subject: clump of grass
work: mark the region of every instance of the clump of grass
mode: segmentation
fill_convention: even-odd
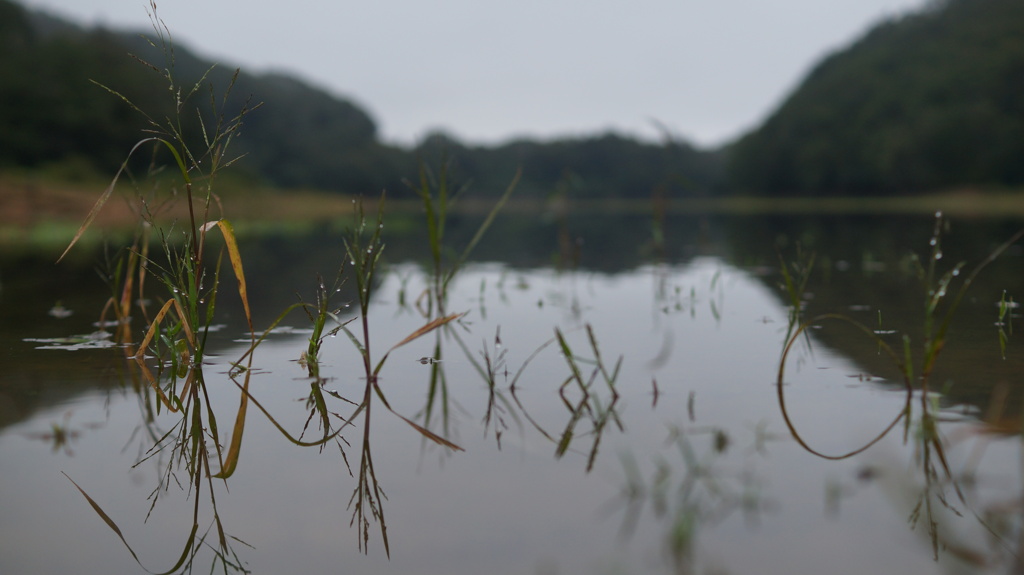
[[[168,62],[164,68],[139,60],[163,77],[175,102],[175,115],[165,119],[153,118],[116,90],[102,87],[146,118],[149,133],[132,147],[117,173],[91,209],[60,259],[79,242],[124,176],[130,177],[131,158],[144,149],[168,155],[180,180],[189,219],[161,228],[159,213],[141,193],[139,199],[140,234],[131,248],[106,268],[111,297],[102,315],[111,309],[128,343],[133,337],[129,326],[133,302],[148,324],[129,353],[138,369],[150,414],[174,413],[179,418],[166,433],[150,428],[155,443],[139,463],[165,453],[169,461],[152,501],[155,506],[161,490],[177,480],[173,467],[180,464],[189,472],[189,493],[195,497],[191,530],[180,558],[170,570],[190,569],[203,546],[213,547],[217,563],[225,570],[244,570],[217,513],[213,484],[230,479],[238,467],[249,404],[255,406],[294,444],[305,447],[322,446],[335,439],[348,466],[342,432],[363,416],[362,436],[356,486],[349,501],[361,551],[366,551],[372,524],[377,523],[386,553],[390,554],[384,511],[386,496],[374,468],[371,444],[371,414],[378,403],[412,427],[422,437],[455,452],[462,447],[395,411],[388,401],[380,373],[394,350],[458,321],[466,314],[446,312],[449,285],[515,188],[518,174],[463,251],[451,256],[444,247],[445,224],[454,195],[450,193],[446,167],[437,180],[422,170],[419,191],[427,216],[433,269],[429,311],[423,325],[379,355],[371,346],[370,304],[382,270],[384,196],[379,200],[376,220],[364,216],[362,202],[356,202],[355,221],[344,240],[346,261],[330,288],[319,276],[315,303],[300,302],[288,308],[258,339],[254,329],[241,255],[232,225],[219,214],[219,202],[213,188],[217,175],[235,161],[227,152],[251,108],[247,106],[235,116],[225,117],[222,107],[234,85],[233,78],[219,106],[210,92],[215,122],[201,124],[201,144],[184,130],[189,101],[205,89],[206,74],[193,84],[182,86],[175,76],[169,31],[155,15],[156,3],[150,2],[157,38]],[[287,314],[301,306],[314,326],[302,357],[310,377],[309,416],[298,438],[289,433],[249,391],[255,349]],[[241,393],[229,441],[220,424],[203,375],[203,361],[221,287],[221,272],[225,258],[232,270],[248,326],[250,345],[228,374]],[[324,337],[344,331],[359,353],[365,385],[359,401],[350,401],[324,387],[319,368]],[[346,280],[355,284],[358,307],[357,327],[341,321],[330,299]],[[137,560],[137,555],[111,517],[76,483],[76,487]],[[164,289],[153,312],[145,306],[144,287],[148,277]],[[214,521],[206,532],[200,531],[200,495],[205,486]],[[304,434],[315,416],[324,434],[316,441],[304,441]],[[351,412],[342,416],[328,404],[332,397],[348,402]],[[159,258],[149,256],[150,233],[160,243]],[[211,232],[221,236],[223,246],[214,250]],[[492,383],[494,366],[485,358]],[[339,325],[329,332],[331,320]],[[211,533],[218,544],[209,545]]]
[[[574,441],[581,437],[592,437],[593,441],[587,453],[587,473],[593,469],[603,435],[608,423],[613,423],[621,431],[625,430],[616,410],[619,398],[616,385],[623,359],[619,357],[610,369],[605,363],[592,326],[587,323],[584,328],[592,357],[585,357],[576,353],[561,329],[555,327],[555,336],[538,346],[520,366],[512,378],[509,389],[514,404],[525,419],[545,438],[555,444],[555,458],[559,459],[569,452]],[[529,413],[517,394],[519,381],[529,366],[548,347],[556,347],[566,362],[569,372],[559,386],[559,397],[570,416],[561,433],[550,433]],[[602,381],[609,394],[604,400],[595,386]],[[581,421],[589,422],[589,429],[579,430]]]
[[[901,338],[901,348],[897,351],[881,338],[877,331],[843,314],[827,313],[805,320],[793,315],[780,362],[777,383],[778,397],[784,418],[796,440],[806,449],[817,455],[831,459],[840,459],[852,456],[865,450],[885,436],[900,421],[904,419],[909,426],[910,403],[915,387],[920,389],[923,417],[929,417],[929,380],[938,359],[947,342],[948,330],[959,307],[977,276],[1006,250],[1024,236],[1023,229],[995,249],[964,278],[962,271],[967,263],[961,261],[942,273],[937,266],[943,259],[942,238],[948,224],[940,212],[936,214],[932,236],[929,241],[930,250],[923,263],[915,256],[917,274],[924,288],[922,323],[925,331],[919,365],[916,369],[911,338],[905,333]],[[794,343],[812,327],[826,321],[837,321],[849,324],[876,342],[879,349],[890,357],[902,376],[907,394],[906,407],[881,434],[864,446],[842,455],[830,456],[818,452],[808,446],[790,420],[786,408],[783,382],[787,357]],[[798,282],[789,274],[783,262],[783,274],[786,282],[785,288],[794,306],[801,301],[800,295],[806,287],[806,274]],[[797,270],[809,270],[809,266],[797,263],[793,267]],[[933,428],[925,421],[924,430]],[[954,283],[962,277],[958,288]]]
[[[98,199],[58,261],[62,260],[90,226],[111,196],[121,176],[128,172],[129,164],[136,152],[153,147],[169,154],[183,183],[189,218],[181,238],[183,243],[179,248],[162,228],[160,233],[166,264],[158,265],[146,256],[141,241],[137,242],[135,256],[154,268],[150,270],[165,287],[169,296],[154,317],[146,341],[162,341],[179,359],[188,351],[189,362],[201,362],[208,327],[214,313],[219,275],[210,279],[211,272],[206,264],[207,235],[210,230],[217,229],[223,238],[230,263],[238,282],[238,292],[242,300],[251,332],[252,325],[242,264],[232,226],[226,219],[211,219],[211,211],[217,200],[213,187],[217,174],[238,159],[229,155],[231,144],[241,128],[244,119],[255,107],[246,106],[233,116],[224,115],[224,106],[237,78],[238,70],[222,94],[220,105],[205,80],[210,70],[192,85],[181,85],[174,73],[174,55],[168,28],[156,15],[156,4],[151,1],[150,6],[157,42],[166,59],[163,68],[137,58],[143,64],[160,75],[167,85],[174,102],[174,115],[164,119],[152,117],[115,89],[98,84],[146,119],[149,135],[138,141],[128,153],[116,175]],[[197,113],[200,123],[199,146],[195,147],[193,135],[185,132],[185,117],[191,115],[190,101],[209,88],[213,122],[208,125],[202,113]],[[161,229],[146,200],[140,195],[140,227],[144,230],[151,226]],[[124,304],[129,299],[122,295],[116,315],[121,319],[128,317]],[[172,310],[175,320],[162,329],[160,323]],[[130,293],[130,274],[123,274],[125,294]],[[213,273],[219,274],[220,257]]]
[[[382,239],[384,203],[383,195],[379,201],[376,221],[368,226],[361,202],[357,202],[355,214],[356,220],[345,241],[348,263],[356,285],[361,328],[357,334],[343,325],[343,329],[358,351],[362,361],[365,380],[364,395],[348,422],[362,413],[364,429],[357,484],[349,502],[352,513],[351,523],[360,531],[360,549],[365,551],[369,535],[371,520],[378,524],[386,553],[390,556],[383,505],[385,497],[374,468],[371,445],[371,416],[374,396],[388,410],[410,425],[423,437],[452,450],[463,450],[459,446],[392,410],[381,385],[380,373],[392,351],[460,318],[463,314],[453,314],[433,319],[391,347],[375,363],[371,347],[371,338],[369,317],[371,300],[381,258],[385,246]]]
[[[664,525],[662,544],[673,573],[700,573],[698,547],[701,531],[721,524],[740,511],[751,525],[771,506],[771,500],[765,495],[763,482],[745,466],[742,472],[729,471],[725,456],[731,439],[724,429],[708,428],[689,430],[671,425],[664,445],[676,452],[674,458],[657,456],[649,478],[645,478],[640,465],[631,453],[624,453],[620,459],[626,479],[618,497],[608,503],[608,511],[620,506],[624,511],[620,532],[625,537],[632,537],[643,513],[650,513]],[[709,448],[701,449],[694,440],[709,435],[711,440]]]
[[[951,294],[954,282],[961,274],[966,262],[959,262],[940,275],[937,266],[943,258],[942,237],[947,224],[941,213],[937,211],[933,235],[929,242],[931,249],[926,263],[921,265],[918,259],[918,276],[922,280],[926,293],[924,309],[924,347],[919,379],[923,390],[927,392],[929,379],[939,355],[946,345],[948,331],[956,312],[977,276],[1011,246],[1024,237],[1024,230],[1019,231],[995,249],[966,276],[955,292]],[[945,312],[940,314],[940,309],[945,303]]]
[[[419,197],[424,209],[427,226],[432,268],[431,300],[437,303],[440,315],[444,314],[444,303],[449,285],[483,237],[516,188],[521,177],[521,170],[517,171],[512,180],[479,227],[472,238],[459,254],[449,255],[444,243],[446,226],[450,211],[458,196],[465,192],[468,186],[464,186],[453,190],[451,182],[451,162],[443,158],[436,178],[425,163],[421,163],[418,185],[412,187]]]
[[[556,458],[562,457],[568,449],[576,433],[576,426],[585,414],[591,421],[591,433],[594,439],[589,454],[586,468],[588,472],[592,470],[605,427],[609,421],[613,421],[621,432],[623,428],[615,409],[619,396],[615,386],[624,357],[620,356],[611,370],[606,367],[602,358],[599,346],[591,326],[587,324],[585,328],[593,357],[590,361],[594,366],[589,375],[585,376],[580,364],[585,361],[575,354],[561,331],[556,328],[555,333],[560,348],[570,370],[570,375],[559,388],[559,394],[565,406],[570,411],[570,418],[558,442],[555,454]],[[610,394],[608,405],[604,405],[599,395],[594,393],[593,386],[599,376],[607,388]],[[568,387],[574,387],[579,394],[575,404],[567,395]]]
[[[787,339],[802,321],[807,286],[814,268],[816,257],[814,252],[806,253],[802,248],[798,243],[796,259],[788,264],[783,258],[781,251],[778,255],[783,282],[781,288],[788,298],[789,311]]]
[[[521,177],[521,169],[517,172],[468,243],[461,252],[452,254],[445,246],[445,232],[450,211],[459,196],[467,190],[468,185],[453,189],[451,171],[452,163],[447,157],[443,157],[436,177],[425,163],[420,164],[418,185],[409,184],[420,198],[426,219],[431,261],[430,285],[427,290],[417,301],[425,304],[419,307],[427,321],[447,317],[447,298],[449,286],[486,233],[516,188]],[[493,393],[493,378],[489,374],[490,370],[479,363],[456,331],[447,329],[437,332],[431,364],[431,372],[425,407],[421,412],[425,426],[430,427],[436,411],[440,410],[443,430],[445,434],[449,433],[449,397],[446,373],[443,364],[443,349],[442,338],[446,335],[453,337],[475,369],[484,377]]]
[[[234,116],[226,117],[222,110],[238,72],[227,86],[219,107],[210,87],[214,123],[207,125],[199,112],[201,143],[195,148],[193,135],[184,131],[191,99],[207,88],[205,74],[192,85],[182,86],[174,74],[174,58],[168,28],[156,15],[156,3],[149,2],[157,40],[166,60],[163,68],[138,59],[166,81],[176,110],[171,117],[160,119],[152,117],[113,88],[100,86],[146,118],[149,133],[132,147],[115,176],[94,205],[59,259],[63,259],[88,229],[109,198],[137,152],[151,147],[169,154],[183,183],[189,216],[187,223],[173,225],[170,232],[163,229],[143,196],[139,196],[140,233],[133,246],[104,274],[113,292],[100,318],[112,308],[123,342],[132,339],[129,325],[133,296],[149,325],[133,355],[148,388],[155,392],[155,414],[164,410],[181,415],[176,425],[157,439],[145,460],[170,447],[171,458],[161,484],[170,484],[175,462],[183,464],[191,479],[189,489],[195,498],[191,530],[179,559],[168,572],[191,568],[200,550],[208,546],[215,549],[214,567],[245,571],[231,546],[217,510],[213,484],[217,478],[226,481],[234,471],[239,456],[248,400],[248,372],[228,451],[222,451],[223,441],[202,371],[206,341],[214,315],[220,283],[220,268],[226,253],[237,282],[237,292],[243,304],[250,334],[254,334],[242,261],[231,224],[223,218],[211,219],[212,207],[217,201],[212,187],[218,173],[235,161],[227,154],[250,108],[246,106]],[[167,289],[161,305],[151,318],[146,310],[143,288],[149,274]],[[217,542],[214,546],[207,541],[209,531],[200,533],[200,495],[205,484],[208,490]],[[76,482],[75,486],[127,547],[136,560],[140,560],[116,524]],[[208,231],[218,230],[224,242],[213,267],[208,264]],[[149,230],[158,230],[164,258],[160,263],[149,257]],[[155,375],[145,361],[149,351],[162,360]],[[170,236],[178,225],[184,225],[180,243]],[[153,496],[153,506],[161,493],[159,486]]]
[[[959,517],[963,514],[951,504],[945,490],[951,488],[961,504],[968,504],[946,456],[945,443],[940,431],[937,396],[930,392],[930,379],[941,353],[947,347],[949,330],[954,317],[974,281],[982,271],[1012,245],[1024,237],[1024,230],[1019,231],[991,252],[969,273],[964,275],[965,262],[958,262],[944,271],[939,268],[944,259],[942,241],[949,225],[940,212],[936,213],[934,227],[925,261],[915,257],[917,275],[923,287],[922,325],[924,335],[917,362],[911,337],[904,333],[901,339],[902,349],[895,350],[883,340],[878,332],[843,314],[825,314],[802,321],[795,328],[791,325],[780,362],[777,381],[778,400],[783,417],[793,437],[804,449],[819,457],[836,460],[849,458],[868,449],[887,435],[903,420],[903,440],[907,443],[913,436],[917,458],[925,484],[918,496],[909,517],[910,527],[925,526],[936,560],[941,548],[959,549],[944,538],[939,529],[938,506],[948,508]],[[824,454],[810,447],[791,420],[786,407],[784,378],[787,356],[794,343],[807,329],[826,321],[837,321],[849,324],[877,343],[878,349],[888,355],[902,376],[906,397],[902,410],[877,436],[865,444],[841,455]],[[915,389],[919,400],[918,415],[915,423],[913,416]],[[997,534],[982,517],[978,516],[980,524],[992,534]],[[1000,304],[1000,318],[1005,317],[1005,298]]]
[[[318,282],[316,294],[316,300],[314,305],[302,305],[304,310],[313,326],[313,331],[308,340],[307,348],[303,354],[301,362],[306,365],[311,378],[319,379],[320,350],[325,337],[336,335],[344,324],[338,317],[343,308],[331,308],[331,297],[342,290],[344,265],[342,265],[334,282],[330,288],[326,285],[322,276],[317,277]],[[338,326],[326,332],[328,320],[333,320]]]

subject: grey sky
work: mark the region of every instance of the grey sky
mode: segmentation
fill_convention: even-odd
[[[316,0],[158,0],[158,13],[176,40],[221,63],[256,73],[270,69],[287,71],[355,101],[372,113],[385,140],[408,143],[439,127],[468,142],[494,142],[520,135],[542,138],[591,133],[611,128],[642,137],[655,138],[654,119],[677,135],[704,146],[722,143],[755,125],[774,108],[823,54],[849,44],[880,19],[924,6],[926,0],[524,0],[497,2],[485,0],[382,0],[357,2]],[[149,30],[148,0],[19,0],[84,23]]]

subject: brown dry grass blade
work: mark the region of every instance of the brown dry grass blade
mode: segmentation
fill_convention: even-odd
[[[388,406],[389,411],[400,418],[415,429],[421,434],[428,439],[456,451],[466,451],[462,447],[436,434],[396,412],[389,407]]]
[[[141,359],[144,355],[146,349],[155,335],[159,325],[163,318],[167,313],[172,305],[174,300],[168,300],[160,309],[154,318],[146,335],[140,344],[136,353],[136,359]]]
[[[194,349],[196,344],[194,336],[192,331],[186,320],[187,316],[176,299],[171,299],[164,304],[156,315],[144,339],[140,344],[135,357],[139,359],[143,358],[147,347],[155,336],[161,322],[172,306],[174,306],[181,320],[184,332],[189,343]]]
[[[392,346],[383,356],[374,371],[374,375],[378,374],[389,354],[396,349],[444,325],[463,317],[466,313],[458,313],[432,320],[415,331],[398,343]]]
[[[465,312],[435,319],[421,327],[401,341],[390,348],[389,352],[426,334],[441,326],[458,319],[465,315]]]
[[[64,472],[61,473],[75,486],[105,523],[112,529],[122,542],[139,565],[148,573],[153,573],[142,564],[136,553],[127,542],[118,526],[86,492]],[[178,571],[186,562],[193,549],[198,528],[198,523],[193,523],[192,530],[181,555],[175,565],[171,569],[156,575],[169,575]]]
[[[203,226],[204,230],[216,224],[220,230],[225,241],[229,256],[230,262],[238,283],[238,292],[244,308],[249,329],[251,335],[254,335],[253,322],[247,295],[247,288],[240,253],[232,226],[227,220],[221,219],[213,222],[209,222]]]
[[[124,536],[118,526],[86,492],[64,472],[62,473],[76,488],[83,495],[94,510],[115,533],[130,552],[132,556],[140,566],[142,565],[136,553],[127,542]]]
[[[291,443],[302,447],[315,447],[323,445],[329,441],[340,435],[344,427],[338,429],[334,432],[322,439],[312,442],[305,442],[295,438],[273,417],[267,409],[260,404],[243,385],[232,379],[232,381],[243,393],[264,415],[279,432]]]
[[[157,379],[146,364],[144,358],[137,356],[133,359],[135,359],[141,373],[154,390],[161,403],[170,411],[175,413],[179,411],[173,404],[161,388]]]
[[[374,390],[384,406],[393,414],[397,416],[415,429],[425,437],[441,445],[457,451],[465,451],[462,447],[440,436],[420,425],[403,416],[397,412],[391,407],[379,386],[375,382],[373,385]]]
[[[92,223],[113,192],[120,177],[127,168],[128,161],[136,150],[145,144],[156,141],[162,141],[160,138],[154,137],[143,139],[135,144],[121,165],[113,179],[101,195],[90,211],[86,218],[67,247],[58,259],[57,264],[61,261],[78,241],[87,229]]]
[[[234,426],[231,441],[226,459],[223,464],[221,472],[212,476],[216,478],[226,479],[232,475],[236,469],[241,447],[241,443],[245,424],[245,420],[249,396],[248,391],[251,371],[247,371],[242,389],[241,399]]]

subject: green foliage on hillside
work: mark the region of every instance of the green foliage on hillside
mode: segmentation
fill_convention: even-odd
[[[184,108],[185,130],[199,135],[197,109],[208,123],[214,121],[211,101],[226,118],[260,104],[247,118],[233,151],[245,155],[238,165],[244,173],[272,185],[371,194],[387,189],[393,198],[412,194],[402,180],[415,177],[420,161],[435,166],[443,157],[453,162],[454,174],[482,194],[499,194],[519,167],[524,171],[518,194],[537,197],[564,194],[577,198],[702,196],[725,191],[766,195],[862,195],[934,191],[940,188],[1024,186],[1024,4],[1018,0],[945,0],[933,2],[924,10],[879,24],[851,46],[824,58],[785,102],[759,128],[721,151],[701,151],[671,137],[656,145],[613,133],[543,142],[520,140],[494,146],[471,146],[437,133],[410,150],[381,143],[373,118],[354,103],[286,75],[240,73],[225,100],[220,99],[236,71],[228,66],[213,66],[179,45],[169,55],[138,35],[84,28],[25,10],[9,0],[0,0],[0,165],[43,169],[55,165],[76,165],[111,174],[148,127],[144,116],[95,83],[115,89],[155,118],[171,117],[175,110],[161,71],[170,68],[185,91],[202,79],[201,87]],[[143,169],[152,158],[141,153],[135,168]]]
[[[850,47],[819,62],[800,86],[760,128],[738,141],[730,150],[729,169],[733,186],[742,191],[769,194],[843,195],[903,193],[967,186],[1018,186],[1024,183],[1024,4],[1018,0],[953,0],[930,5],[925,11],[880,24]]]
[[[500,193],[520,166],[525,172],[519,195],[545,196],[557,191],[587,198],[619,196],[649,197],[653,194],[707,194],[718,182],[719,157],[671,140],[656,146],[613,134],[543,143],[520,141],[493,147],[469,147],[444,136],[429,137],[413,150],[381,144],[373,119],[356,104],[281,74],[251,75],[242,71],[232,85],[233,67],[213,66],[178,44],[166,53],[154,31],[145,35],[89,30],[37,13],[30,13],[8,0],[0,0],[0,159],[0,166],[40,168],[71,162],[102,173],[112,173],[148,127],[145,116],[95,83],[116,90],[155,120],[174,117],[174,102],[163,74],[170,69],[183,94],[199,83],[199,88],[182,108],[184,131],[199,135],[199,113],[210,126],[219,114],[229,119],[245,107],[261,106],[246,116],[240,138],[231,145],[244,158],[237,164],[243,171],[272,185],[371,194],[387,189],[393,198],[413,194],[402,180],[415,177],[420,161],[436,166],[442,154],[455,164],[455,173],[481,194]],[[147,167],[151,157],[139,153],[136,169]],[[157,164],[169,159],[156,157]]]

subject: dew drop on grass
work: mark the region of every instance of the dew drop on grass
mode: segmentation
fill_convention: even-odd
[[[937,243],[937,238],[933,237],[932,237],[929,242],[929,243],[931,246],[935,246]]]
[[[937,250],[934,255],[935,260],[939,260],[942,259],[943,255],[944,254],[940,251],[942,250]]]

